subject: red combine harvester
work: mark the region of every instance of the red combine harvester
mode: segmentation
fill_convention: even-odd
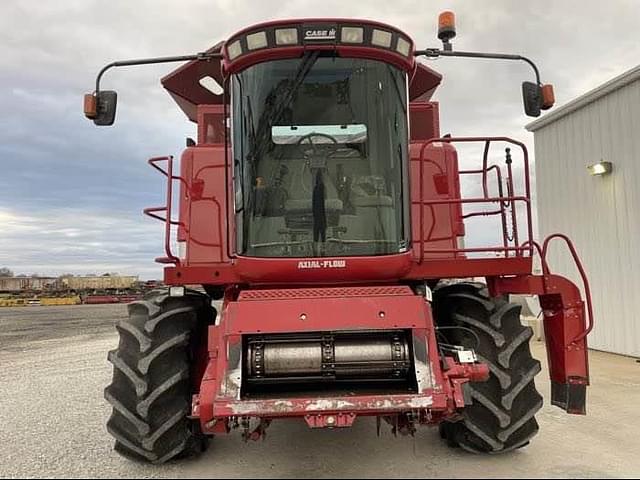
[[[107,426],[120,453],[157,464],[204,449],[207,437],[241,429],[245,439],[259,440],[274,419],[299,418],[313,428],[349,428],[358,417],[372,417],[389,424],[394,433],[412,434],[419,425],[437,425],[448,444],[473,452],[500,453],[523,447],[539,429],[534,416],[543,403],[533,381],[541,367],[528,348],[532,330],[520,323],[520,307],[508,302],[508,294],[538,294],[542,306],[551,384],[551,402],[569,413],[584,414],[588,381],[586,337],[592,326],[588,284],[571,243],[565,235],[553,235],[540,245],[533,240],[528,155],[523,143],[504,137],[440,137],[438,104],[430,100],[442,77],[415,58],[449,56],[522,60],[532,65],[537,80],[523,83],[524,111],[533,117],[553,104],[553,88],[541,83],[536,65],[522,56],[453,51],[450,39],[456,34],[450,11],[440,16],[439,35],[443,49],[416,50],[410,37],[388,24],[350,19],[315,19],[276,21],[249,27],[207,51],[193,55],[114,62],[99,73],[95,91],[85,97],[85,114],[100,126],[114,123],[116,93],[99,89],[102,75],[109,67],[187,61],[161,81],[198,130],[198,142],[189,139],[178,168],[171,157],[153,158],[148,162],[166,177],[166,204],[144,212],[162,221],[165,229],[165,288],[129,305],[129,319],[119,324],[120,344],[108,357],[114,368],[113,381],[104,393],[114,410]],[[584,278],[587,309],[575,284],[550,272],[544,257],[552,238],[565,239]],[[486,229],[501,229],[498,244],[464,247],[465,228],[474,221],[488,221]],[[475,168],[461,169],[454,144],[478,143],[485,152]],[[507,145],[504,162],[491,163],[488,152],[493,144]],[[477,196],[462,195],[460,178],[477,178]],[[533,275],[533,256],[540,254],[543,274]],[[179,193],[179,213],[171,212],[174,189]],[[216,92],[202,86],[214,79],[221,88]],[[185,288],[201,284],[206,294]],[[476,277],[486,278],[486,284],[465,281]],[[222,299],[217,311],[212,301]]]

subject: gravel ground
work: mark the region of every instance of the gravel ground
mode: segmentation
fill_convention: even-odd
[[[122,305],[79,305],[75,306],[52,306],[48,307],[36,306],[0,308],[0,350],[21,350],[27,342],[30,349],[32,342],[37,341],[60,338],[83,334],[103,337],[107,334],[111,335],[115,333],[114,325],[121,318],[126,317],[126,307]]]
[[[588,477],[597,478],[632,477],[640,474],[640,437],[637,433],[640,423],[637,409],[640,404],[640,364],[629,358],[595,352],[591,354],[592,386],[589,391],[589,415],[585,417],[570,416],[546,404],[539,416],[541,431],[528,448],[502,456],[476,456],[449,449],[438,439],[437,429],[423,428],[412,438],[394,438],[387,430],[377,439],[374,420],[359,419],[352,429],[333,431],[308,429],[302,421],[276,421],[270,428],[265,442],[244,444],[238,434],[216,438],[208,451],[201,458],[157,466],[140,465],[121,458],[111,450],[111,440],[104,427],[110,409],[101,395],[104,387],[110,380],[111,370],[105,354],[118,343],[112,324],[126,312],[124,306],[94,306],[2,308],[0,315],[0,477],[99,477],[104,478],[143,477],[147,478],[178,477],[218,478],[223,477],[438,477]],[[550,393],[545,371],[539,376],[538,385],[546,399]],[[544,361],[542,344],[534,344],[533,353]]]

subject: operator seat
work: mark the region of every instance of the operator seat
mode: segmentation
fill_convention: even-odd
[[[299,215],[312,214],[312,188],[313,183],[310,168],[302,162],[300,162],[295,172],[292,172],[294,181],[289,190],[291,197],[285,203],[285,212],[289,215]],[[325,187],[325,210],[329,218],[333,214],[340,214],[344,208],[342,200],[339,199],[339,195],[331,175],[326,170],[323,175],[323,180]]]
[[[353,215],[342,215],[341,224],[346,227],[345,239],[352,241],[356,244],[361,243],[365,248],[368,242],[379,240],[387,240],[395,237],[396,219],[396,214],[392,197],[385,194],[380,190],[374,192],[374,184],[380,182],[380,177],[367,175],[362,177],[357,180],[352,191],[352,201],[354,208]],[[371,244],[366,248],[371,248]],[[380,243],[380,247],[385,246]]]

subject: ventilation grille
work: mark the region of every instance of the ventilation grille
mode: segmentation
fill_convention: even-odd
[[[355,297],[388,296],[400,296],[413,295],[411,288],[404,286],[372,286],[370,287],[343,287],[321,288],[279,289],[255,290],[248,290],[242,291],[239,297],[239,301],[248,300],[275,300],[298,299],[325,298],[330,297],[334,298]]]

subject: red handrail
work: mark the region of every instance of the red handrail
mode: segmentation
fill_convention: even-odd
[[[484,166],[487,162],[486,161],[488,153],[488,149],[485,148],[485,152],[483,160],[483,169],[471,170],[464,170],[459,172],[460,175],[473,174],[478,174],[482,173],[484,177],[491,170],[496,170],[496,180],[498,188],[498,195],[502,198],[504,194],[503,189],[501,168],[495,164],[485,169]],[[506,249],[508,246],[508,237],[506,233],[507,229],[507,223],[505,208],[505,202],[500,203],[500,209],[488,212],[473,212],[463,216],[463,218],[469,218],[481,215],[487,216],[488,215],[500,215],[501,219],[503,235],[503,245]],[[483,188],[485,197],[488,197],[488,188],[485,182],[483,184]],[[505,250],[505,256],[508,256],[508,252]]]
[[[580,274],[585,292],[585,299],[587,307],[587,312],[588,324],[585,324],[585,328],[583,332],[577,335],[572,341],[572,343],[578,342],[585,338],[592,330],[594,326],[594,319],[591,292],[589,282],[586,273],[572,241],[567,235],[556,233],[548,236],[544,241],[542,247],[536,241],[528,241],[523,243],[523,247],[528,244],[535,249],[540,257],[543,276],[552,275],[547,260],[548,246],[552,240],[558,238],[564,241],[569,249],[575,264]]]
[[[222,232],[220,228],[218,230],[218,243],[204,242],[197,239],[192,236],[189,228],[183,222],[172,220],[172,213],[173,185],[174,180],[180,181],[186,187],[186,191],[190,196],[190,188],[188,182],[180,176],[173,175],[173,156],[165,156],[161,157],[155,157],[148,160],[149,164],[167,178],[166,198],[166,202],[165,206],[151,207],[143,209],[143,213],[150,217],[162,221],[165,225],[165,249],[166,257],[156,260],[161,263],[173,263],[180,267],[181,260],[172,253],[171,244],[171,226],[179,226],[185,229],[190,241],[201,246],[220,248],[221,252],[220,255],[221,261],[223,256],[223,247]],[[197,199],[200,201],[211,201],[217,209],[219,219],[222,214],[222,207],[219,201],[214,197],[205,197]],[[196,178],[204,170],[211,168],[218,168],[221,166],[206,166],[197,171]],[[163,169],[158,163],[167,161],[167,170]],[[165,216],[158,215],[157,212],[165,212]]]
[[[484,142],[482,169],[476,170],[461,171],[460,174],[475,173],[482,174],[483,197],[473,198],[461,198],[442,200],[425,200],[423,181],[420,182],[419,201],[411,201],[412,205],[420,205],[420,263],[424,262],[425,250],[425,243],[431,240],[430,235],[425,238],[424,231],[424,206],[431,208],[435,205],[449,204],[500,203],[500,209],[483,212],[473,212],[462,217],[465,218],[483,215],[501,215],[503,232],[503,247],[499,248],[489,247],[485,248],[467,249],[454,248],[448,249],[430,250],[430,253],[436,253],[491,252],[502,251],[505,257],[509,257],[509,252],[515,252],[515,256],[522,256],[528,249],[529,257],[533,255],[532,246],[526,247],[527,242],[520,246],[517,217],[517,202],[524,202],[526,211],[528,240],[533,240],[533,224],[532,219],[528,152],[524,144],[507,137],[446,137],[430,139],[423,143],[420,149],[420,153],[417,159],[420,163],[419,172],[421,179],[424,173],[424,163],[433,161],[424,158],[425,149],[433,143]],[[507,151],[508,180],[507,185],[507,196],[505,196],[502,187],[502,177],[500,169],[497,165],[488,166],[488,155],[491,142],[502,142],[511,144],[519,147],[523,153],[524,173],[524,195],[515,195],[510,155]],[[487,182],[487,173],[495,167],[498,178],[498,197],[490,197]],[[511,208],[511,218],[513,239],[509,238],[505,208],[508,204]],[[513,246],[509,247],[509,241],[513,241]]]
[[[184,180],[180,177],[173,176],[173,156],[164,156],[162,157],[155,157],[148,160],[149,165],[167,177],[166,200],[165,206],[144,208],[143,213],[151,217],[159,220],[165,223],[165,239],[164,243],[166,259],[162,259],[162,263],[173,263],[177,266],[180,266],[180,259],[172,253],[171,244],[171,229],[172,225],[180,225],[180,222],[172,221],[173,180]],[[156,164],[163,161],[167,161],[167,171]],[[164,218],[156,214],[156,212],[165,212]]]
[[[583,339],[592,331],[594,324],[593,312],[590,285],[581,261],[573,244],[569,237],[563,234],[555,233],[547,237],[543,243],[542,249],[543,263],[543,272],[549,273],[549,269],[546,257],[549,244],[552,240],[558,238],[564,241],[570,251],[583,283],[588,314],[588,326],[585,326],[585,331],[577,336],[572,342],[577,342]]]

